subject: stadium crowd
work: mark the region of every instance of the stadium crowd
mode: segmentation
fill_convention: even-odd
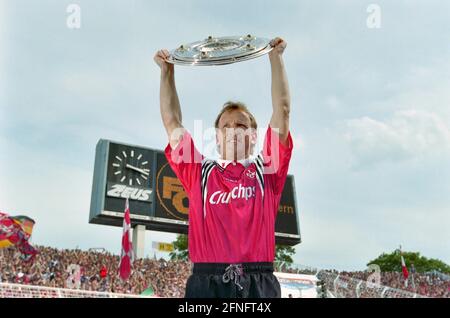
[[[338,274],[339,276],[336,287],[339,292],[346,297],[380,297],[384,287],[389,287],[396,290],[390,290],[386,292],[391,295],[399,291],[405,291],[429,297],[444,298],[450,298],[450,279],[442,277],[448,275],[438,275],[430,273],[425,274],[421,273],[410,273],[406,287],[402,272],[380,272],[380,283],[381,287],[370,284],[370,276],[374,272],[360,271],[350,272],[344,271],[340,272],[333,269],[324,271],[328,275],[322,275],[330,291],[335,289],[334,281]],[[319,271],[308,268],[285,268],[282,266],[278,269],[284,272],[295,273],[310,275],[315,275],[319,274],[320,277]],[[358,282],[362,283],[357,291]]]
[[[429,297],[446,298],[450,298],[450,281],[446,280],[439,276],[434,274],[410,273],[409,276],[407,286],[405,286],[405,280],[401,272],[382,272],[380,275],[380,285],[386,286],[415,293]],[[372,273],[364,271],[358,272],[341,272],[340,275],[346,277],[352,278],[364,281],[367,281]]]
[[[19,258],[15,249],[11,248],[0,250],[0,282],[4,282],[40,286],[64,288],[74,288],[69,268],[73,264],[80,266],[79,285],[74,287],[82,290],[132,294],[140,294],[149,288],[153,289],[154,295],[161,297],[183,297],[186,279],[190,274],[190,266],[189,262],[159,260],[146,258],[134,261],[130,278],[125,282],[119,278],[118,271],[120,260],[119,256],[106,252],[59,249],[37,246],[39,253],[33,263],[25,263]]]
[[[0,250],[0,282],[63,288],[75,288],[83,290],[129,294],[140,294],[147,289],[151,288],[156,296],[163,297],[183,297],[186,283],[191,271],[191,263],[184,261],[169,261],[146,258],[134,261],[132,274],[128,281],[122,281],[118,276],[119,256],[111,254],[105,251],[91,250],[87,251],[62,249],[38,246],[39,253],[33,262],[27,263],[21,260],[16,249],[8,248]],[[407,287],[405,287],[402,272],[387,272],[380,275],[381,285],[430,297],[443,297],[450,298],[450,281],[436,275],[415,273],[411,275]],[[378,288],[374,287],[368,288],[366,283],[371,273],[367,272],[338,272],[334,270],[320,271],[327,274],[319,277],[324,280],[330,290],[337,289],[340,294],[346,297],[379,297],[384,287]],[[317,270],[310,268],[288,267],[283,264],[275,267],[277,271],[314,275],[318,274]],[[70,269],[73,264],[80,266],[78,276],[74,276]],[[395,290],[388,291],[389,296],[395,297]],[[339,274],[338,285],[334,285],[336,276]],[[74,284],[75,280],[79,284]],[[359,284],[362,280],[363,284]]]

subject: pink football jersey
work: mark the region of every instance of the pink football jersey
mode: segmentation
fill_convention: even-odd
[[[239,162],[232,162],[225,164],[220,164],[216,161],[204,158],[196,149],[192,138],[187,129],[178,145],[173,149],[168,144],[165,150],[165,154],[171,167],[181,182],[189,198],[189,225],[188,236],[190,260],[195,263],[226,263],[231,264],[247,262],[273,262],[275,254],[275,223],[279,203],[286,178],[293,147],[292,137],[289,132],[286,146],[279,141],[277,133],[269,126],[266,132],[263,149],[246,167]]]

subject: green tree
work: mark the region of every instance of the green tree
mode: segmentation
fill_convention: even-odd
[[[280,245],[276,245],[276,247],[275,262],[279,263],[283,263],[288,266],[292,264],[293,264],[293,260],[291,256],[295,255],[295,251],[294,247],[290,246]]]
[[[421,256],[419,252],[403,252],[402,254],[405,260],[405,263],[408,269],[411,270],[411,264],[415,264],[414,265],[416,272],[420,273],[432,271],[438,271],[442,273],[450,273],[450,266],[440,260],[436,259],[428,258]],[[396,250],[391,253],[384,253],[379,256],[375,259],[369,262],[367,265],[374,264],[379,265],[381,272],[397,272],[401,271],[401,256],[398,250]]]
[[[174,251],[169,254],[170,259],[173,260],[185,260],[185,261],[189,260],[188,255],[188,236],[184,234],[178,234],[176,240],[172,242],[174,246]]]

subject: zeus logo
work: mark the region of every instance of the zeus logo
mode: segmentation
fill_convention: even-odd
[[[150,201],[150,196],[152,192],[152,190],[147,190],[136,188],[128,187],[124,185],[115,184],[117,185],[112,185],[111,189],[107,191],[107,195],[111,197],[124,198],[129,198],[134,200],[145,201]]]
[[[218,204],[223,203],[225,204],[230,202],[230,199],[236,199],[245,198],[247,201],[250,197],[251,198],[256,196],[256,187],[242,187],[242,185],[239,185],[232,189],[232,191],[230,192],[217,191],[212,194],[209,199],[209,203],[214,205]]]

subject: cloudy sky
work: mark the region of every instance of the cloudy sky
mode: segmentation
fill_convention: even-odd
[[[46,0],[0,0],[0,209],[11,214],[27,214],[36,220],[33,243],[63,248],[104,247],[118,254],[122,229],[88,224],[95,146],[100,137],[160,149],[168,143],[159,115],[159,71],[151,58],[157,49],[174,47],[212,35],[219,36],[251,33],[267,37],[283,36],[288,43],[285,59],[292,95],[291,130],[296,144],[289,172],[295,176],[302,243],[296,247],[295,263],[323,268],[365,269],[366,263],[384,251],[391,251],[399,246],[450,263],[450,41],[449,3],[445,1],[401,0],[375,2],[381,13],[380,28],[373,28],[368,10],[371,1],[352,0],[308,1],[205,1],[92,0],[76,1]],[[231,99],[247,102],[261,126],[268,123],[271,109],[269,60],[265,57],[228,66],[203,68],[177,67],[176,73],[185,126],[191,129],[195,120],[203,120],[205,127],[213,122],[221,104]],[[81,9],[81,29],[67,28],[67,6],[77,4]],[[173,241],[174,235],[147,231],[145,255],[153,255],[150,241]]]

